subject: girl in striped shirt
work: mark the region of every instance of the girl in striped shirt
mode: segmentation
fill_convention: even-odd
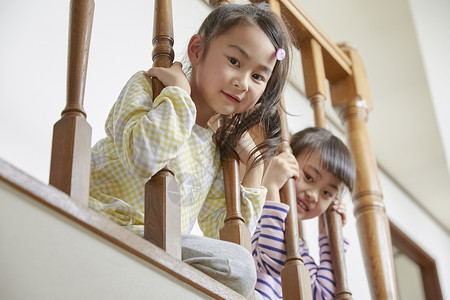
[[[285,219],[289,210],[289,206],[280,202],[280,196],[279,191],[289,178],[295,178],[295,183],[297,202],[297,216],[299,225],[304,220],[313,218],[322,215],[331,204],[341,215],[345,224],[345,203],[339,200],[345,188],[352,190],[355,176],[354,162],[348,148],[336,137],[325,129],[313,127],[303,130],[292,136],[291,143],[293,154],[287,153],[282,153],[275,157],[269,164],[263,179],[263,184],[268,190],[263,212],[252,240],[253,254],[257,270],[257,283],[255,288],[263,299],[282,299],[281,274],[286,257],[284,233],[285,227]],[[316,265],[303,240],[299,238],[299,251],[310,274],[313,299],[333,299],[335,288],[330,250],[324,224],[323,217],[319,217],[320,266]]]

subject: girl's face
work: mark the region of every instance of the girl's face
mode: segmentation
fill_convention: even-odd
[[[265,34],[257,25],[242,25],[234,27],[211,42],[205,54],[201,36],[196,35],[191,38],[188,49],[189,56],[193,68],[190,80],[192,92],[191,96],[197,107],[197,113],[211,116],[216,113],[227,115],[241,113],[253,108],[263,93],[270,78],[276,62],[275,57],[275,48]]]
[[[296,188],[297,210],[298,219],[299,221],[313,218],[322,214],[329,206],[337,195],[343,184],[340,180],[321,166],[320,155],[320,150],[316,150],[310,154],[304,153],[297,156],[300,171],[299,176],[295,183]]]

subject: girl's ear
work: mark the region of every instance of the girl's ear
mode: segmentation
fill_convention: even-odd
[[[192,65],[194,65],[198,64],[201,58],[203,51],[203,38],[198,34],[194,34],[191,38],[188,45],[188,51],[187,49],[189,59]]]

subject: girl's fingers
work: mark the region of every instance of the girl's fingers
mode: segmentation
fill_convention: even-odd
[[[181,70],[182,70],[182,63],[178,61],[175,61],[172,65],[171,67],[173,68],[177,68]]]
[[[275,187],[279,189],[285,184],[288,179],[293,178],[299,178],[299,170],[297,165],[296,160],[292,160],[293,155],[288,153],[279,153],[276,157],[272,158],[265,172],[263,179],[263,185],[266,186],[270,185]]]
[[[343,224],[344,226],[346,223],[346,203],[344,200],[337,198],[334,201],[333,205],[333,209],[337,211],[341,216]]]
[[[153,67],[144,73],[148,77],[155,77],[159,79],[165,86],[177,86],[185,90],[189,95],[191,91],[189,83],[186,76],[182,70],[182,65],[180,62],[176,62],[169,68],[157,67]]]
[[[339,207],[339,201],[338,200],[334,200],[333,203],[333,209],[337,211],[338,211]]]
[[[173,63],[171,67],[167,68],[161,67],[152,67],[144,73],[146,75],[150,77],[158,77],[158,73],[159,74],[162,72],[166,72],[169,70],[174,70],[178,71],[182,70],[182,63],[177,61]]]

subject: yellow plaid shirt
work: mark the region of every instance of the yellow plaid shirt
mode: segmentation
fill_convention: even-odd
[[[223,177],[219,154],[213,139],[213,131],[209,128],[204,128],[195,124],[196,116],[196,108],[190,96],[181,88],[172,86],[164,88],[160,95],[153,101],[151,84],[142,71],[135,74],[126,84],[108,116],[105,127],[107,137],[97,142],[92,149],[91,160],[90,193],[89,202],[91,207],[99,211],[110,219],[142,236],[144,224],[144,187],[146,182],[164,166],[169,165],[180,187],[181,223],[183,232],[190,232],[197,218],[200,226],[205,236],[217,238],[222,227],[226,214]],[[252,233],[262,210],[266,194],[266,188],[254,189],[241,187],[241,211]]]

